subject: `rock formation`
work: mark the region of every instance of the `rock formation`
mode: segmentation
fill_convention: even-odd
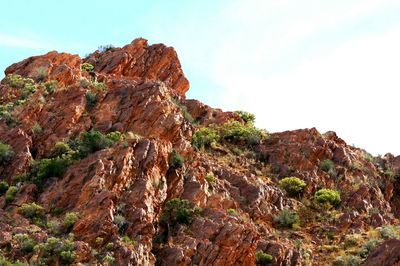
[[[82,59],[76,55],[54,52],[29,58],[6,68],[0,91],[0,265],[18,261],[30,265],[328,265],[356,265],[365,261],[366,265],[396,265],[399,261],[396,255],[400,233],[397,217],[400,213],[399,182],[400,158],[389,154],[382,157],[373,157],[365,151],[348,145],[333,132],[321,134],[314,128],[269,134],[254,127],[250,114],[239,112],[226,112],[186,98],[189,82],[185,77],[175,50],[162,44],[150,45],[143,39],[137,39],[127,46],[97,51]],[[298,177],[305,185],[293,195],[279,183],[284,177]],[[315,193],[323,188],[340,192],[340,203],[334,203],[317,197]]]

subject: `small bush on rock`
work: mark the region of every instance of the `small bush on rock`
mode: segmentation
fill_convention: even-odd
[[[64,227],[68,232],[71,229],[78,220],[79,218],[79,214],[76,212],[69,212],[68,214],[67,212],[64,218],[63,225],[64,223]]]
[[[33,252],[36,242],[26,234],[17,234],[13,236],[13,240],[17,243],[19,247],[23,252],[28,253]]]
[[[192,140],[192,144],[195,148],[199,149],[206,148],[210,147],[212,144],[218,142],[219,138],[219,136],[218,132],[214,129],[206,127],[200,129],[193,135]]]
[[[279,227],[287,228],[291,228],[295,225],[297,225],[301,222],[300,221],[298,214],[296,212],[287,210],[282,210],[278,215],[274,217],[274,221],[278,224]]]
[[[43,207],[35,203],[31,203],[27,204],[24,203],[18,210],[19,213],[26,218],[33,220],[36,218],[43,218],[45,215],[45,211]]]
[[[14,201],[16,195],[18,191],[17,187],[13,186],[10,186],[7,191],[5,195],[5,199],[6,203],[12,203],[10,202]]]
[[[9,187],[8,183],[4,181],[1,181],[0,184],[0,196],[7,192],[7,191]]]
[[[94,66],[88,63],[83,63],[81,66],[81,70],[84,71],[89,72],[93,71],[94,67]]]
[[[175,168],[176,169],[182,168],[184,164],[184,159],[179,153],[174,150],[170,159],[170,163],[171,167]]]
[[[333,169],[335,165],[334,165],[333,161],[332,161],[328,159],[324,160],[320,165],[320,169],[325,172],[328,172]]]
[[[300,194],[306,186],[306,183],[302,180],[296,177],[286,177],[279,181],[279,186],[283,189],[291,196],[296,196]]]
[[[169,225],[174,226],[178,224],[189,224],[192,222],[194,213],[194,209],[190,207],[190,202],[187,200],[177,199],[173,199],[169,201],[168,201],[165,206],[160,218],[160,223],[165,226]]]
[[[238,110],[240,111],[235,111],[235,113],[239,115],[243,121],[247,124],[247,123],[252,125],[256,122],[255,121],[256,118],[254,114],[244,111],[242,111]]]
[[[86,101],[89,108],[93,108],[96,105],[97,101],[97,94],[93,92],[90,91],[86,93]]]
[[[331,206],[335,206],[339,204],[341,200],[340,196],[340,192],[336,190],[328,189],[320,189],[315,193],[314,197],[317,202],[321,204],[330,204]]]
[[[0,142],[0,165],[5,165],[11,162],[11,161],[14,157],[14,152],[11,146],[7,144]]]
[[[255,255],[256,259],[256,264],[259,265],[267,265],[272,262],[273,258],[270,254],[266,253],[265,253],[262,251],[257,251]]]

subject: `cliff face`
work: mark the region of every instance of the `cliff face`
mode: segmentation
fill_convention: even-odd
[[[54,52],[30,58],[6,68],[6,77],[0,84],[0,180],[0,261],[19,261],[30,264],[58,265],[63,264],[124,265],[312,265],[348,265],[349,261],[372,263],[378,259],[384,265],[393,265],[391,257],[399,247],[398,241],[385,239],[398,238],[400,232],[396,225],[400,205],[398,177],[400,160],[390,155],[374,158],[365,151],[348,145],[332,132],[320,134],[315,128],[269,134],[255,128],[246,113],[225,112],[184,97],[189,87],[174,49],[161,44],[149,46],[145,39],[136,39],[128,46],[97,51],[82,59],[75,55]],[[324,201],[314,195],[317,191],[325,188],[340,192],[340,202]],[[297,177],[305,183],[294,193],[280,182],[285,177]]]

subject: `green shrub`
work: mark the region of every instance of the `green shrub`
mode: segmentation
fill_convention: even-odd
[[[328,189],[320,189],[315,193],[314,197],[317,202],[321,204],[329,204],[333,206],[335,206],[339,204],[341,200],[340,196],[340,192],[336,190]]]
[[[174,150],[170,159],[170,166],[176,169],[182,168],[184,164],[184,159],[179,153]]]
[[[55,219],[51,219],[53,220],[48,221],[46,225],[46,226],[51,234],[55,235],[59,235],[61,232],[61,226],[59,221]]]
[[[81,70],[84,71],[89,72],[93,71],[94,67],[94,66],[88,63],[83,63],[81,66]]]
[[[110,242],[106,244],[106,249],[109,250],[113,250],[114,248],[114,244]]]
[[[257,251],[255,255],[256,259],[256,264],[259,265],[267,265],[273,261],[273,257],[269,254],[265,253],[262,251]]]
[[[45,89],[47,94],[51,94],[57,90],[58,85],[58,81],[54,80],[49,80],[51,81],[48,81],[43,84],[44,88]]]
[[[9,112],[11,111],[0,111],[0,120],[4,121],[5,122],[7,126],[11,127],[15,127],[20,122]]]
[[[386,240],[387,239],[394,238],[399,239],[400,237],[399,232],[399,228],[395,226],[390,225],[386,225],[378,228],[377,229],[380,234],[381,238]]]
[[[169,225],[174,226],[178,224],[189,224],[191,223],[193,219],[194,209],[190,207],[190,202],[187,200],[183,199],[173,199],[169,201],[166,204],[160,217],[160,223],[165,226]]]
[[[216,183],[216,179],[213,173],[211,173],[213,172],[209,173],[205,176],[205,180],[209,183],[208,184],[212,186],[213,185]]]
[[[5,195],[5,199],[6,203],[12,203],[10,202],[14,201],[16,195],[18,191],[17,187],[13,186],[10,186],[7,191]]]
[[[36,122],[32,128],[32,130],[33,134],[37,136],[43,133],[43,130],[41,126]]]
[[[324,160],[320,165],[320,169],[323,171],[328,172],[333,169],[335,165],[334,165],[333,161],[332,161],[328,159]]]
[[[39,245],[38,249],[42,255],[42,259],[46,262],[46,265],[51,265],[56,264],[59,258],[63,264],[72,264],[76,257],[75,250],[75,245],[72,239],[64,239],[53,237],[49,237],[45,243]]]
[[[67,143],[61,142],[57,142],[53,148],[50,153],[50,158],[61,157],[61,156],[70,154],[73,152],[69,145]]]
[[[332,264],[334,266],[357,266],[362,265],[362,259],[358,256],[351,255],[348,255],[344,256],[340,256],[335,259]]]
[[[137,244],[136,241],[135,241],[131,239],[130,238],[130,237],[126,235],[124,236],[123,236],[121,240],[122,240],[122,242],[128,245],[133,245],[133,246]]]
[[[274,221],[278,224],[279,227],[287,228],[291,228],[295,225],[297,225],[300,223],[300,219],[297,213],[293,211],[286,210],[282,210],[278,215],[274,217]]]
[[[245,123],[254,124],[256,118],[254,114],[244,111],[242,111],[238,110],[240,111],[235,111],[236,115],[237,113]]]
[[[219,138],[218,132],[214,129],[206,127],[199,129],[192,137],[192,144],[195,148],[199,149],[206,148],[210,147],[212,144],[218,142]]]
[[[28,204],[24,203],[18,210],[19,214],[20,214],[26,218],[33,220],[36,218],[43,218],[45,215],[45,211],[43,207],[35,203],[30,203]]]
[[[105,135],[98,131],[93,129],[89,131],[82,134],[82,140],[80,144],[79,151],[79,153],[85,157],[89,154],[90,154],[109,147],[114,143],[114,139],[113,141],[114,136],[109,135],[109,136]]]
[[[283,189],[291,196],[296,196],[300,194],[306,186],[306,183],[302,180],[296,177],[286,177],[279,181],[279,186]]]
[[[113,265],[114,261],[115,263],[115,258],[112,256],[108,254],[103,258],[103,263],[105,263],[105,265]]]
[[[118,228],[119,233],[124,233],[127,227],[127,223],[126,218],[122,215],[116,215],[115,217],[114,215],[114,220],[113,222]]]
[[[65,214],[64,221],[63,220],[64,227],[67,231],[70,230],[79,219],[79,214],[76,212],[69,212]]]
[[[228,210],[227,208],[227,213],[230,215],[235,216],[239,216],[239,214],[235,209],[231,208],[229,208]]]
[[[108,88],[107,87],[103,82],[99,82],[95,81],[92,83],[93,87],[94,87],[99,91],[107,91]]]
[[[17,234],[13,236],[14,241],[16,241],[19,247],[23,252],[28,253],[33,252],[34,248],[36,244],[35,241],[26,234]]]
[[[100,237],[96,237],[96,240],[95,241],[97,245],[102,245],[104,241],[104,238]]]
[[[13,88],[22,89],[25,87],[30,87],[34,85],[35,84],[34,80],[33,80],[29,78],[23,78],[22,76],[15,74],[10,74],[5,77],[5,81],[7,85]]]
[[[11,162],[11,161],[14,157],[15,154],[11,146],[7,144],[0,142],[0,165],[5,165]]]
[[[106,52],[114,49],[115,48],[112,44],[108,44],[106,45],[102,45],[98,47],[99,52]]]
[[[245,125],[237,121],[232,120],[223,124],[220,128],[220,137],[229,142],[245,144],[250,145],[255,145],[259,143],[259,142],[268,138],[268,134],[266,131],[262,130],[256,128],[251,125]]]
[[[30,181],[35,184],[41,189],[45,183],[49,178],[56,177],[61,177],[65,173],[68,168],[73,162],[72,158],[69,156],[63,156],[57,157],[48,159],[48,158],[35,161],[32,163],[30,175]]]
[[[7,192],[7,191],[9,187],[8,183],[4,181],[1,181],[0,184],[0,196]]]
[[[362,258],[366,258],[371,251],[375,249],[376,246],[382,242],[384,241],[380,239],[372,239],[364,243],[360,250],[359,249],[358,255]]]
[[[90,91],[86,93],[86,101],[89,108],[93,108],[96,105],[97,101],[97,94],[93,92]]]

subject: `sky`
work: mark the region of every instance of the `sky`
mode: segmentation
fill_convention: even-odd
[[[333,130],[349,144],[363,148],[375,155],[388,153],[400,154],[400,125],[397,121],[400,81],[400,0],[338,0],[332,1],[310,0],[213,0],[191,1],[187,0],[119,1],[86,1],[14,0],[2,2],[2,14],[0,18],[0,79],[4,76],[3,71],[7,66],[33,55],[43,54],[51,50],[73,53],[85,56],[101,45],[110,44],[121,47],[139,36],[148,39],[150,44],[163,43],[176,49],[184,71],[191,85],[187,98],[196,98],[212,106],[227,110],[245,110],[256,114],[256,125],[271,132],[316,127],[321,133]]]

